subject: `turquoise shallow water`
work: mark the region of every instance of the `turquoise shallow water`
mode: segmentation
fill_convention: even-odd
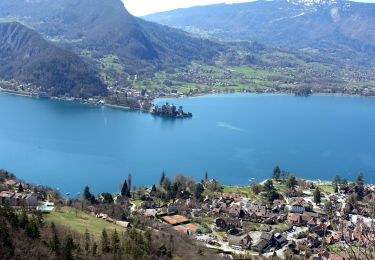
[[[194,114],[193,119],[177,120],[154,117],[148,114],[104,107],[98,107],[63,101],[49,100],[39,100],[23,97],[0,94],[0,167],[15,172],[19,177],[35,184],[43,184],[75,194],[88,184],[94,192],[104,191],[117,192],[120,183],[131,171],[134,184],[146,186],[158,181],[163,169],[171,177],[177,172],[194,176],[198,179],[202,178],[206,169],[211,177],[227,184],[245,184],[251,178],[262,180],[270,175],[275,164],[300,176],[313,179],[331,179],[337,172],[349,179],[354,179],[357,172],[363,171],[369,182],[375,175],[375,99],[355,97],[324,96],[298,97],[283,95],[265,95],[245,94],[217,95],[168,101],[177,105],[183,104],[186,110]],[[163,103],[163,99],[156,102]]]

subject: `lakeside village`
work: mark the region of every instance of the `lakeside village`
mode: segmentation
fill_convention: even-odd
[[[301,179],[285,171],[276,166],[272,173],[272,178],[260,183],[253,181],[247,186],[224,186],[214,179],[210,179],[207,172],[198,184],[193,178],[178,174],[171,180],[163,172],[159,183],[147,188],[132,188],[131,173],[123,183],[119,194],[102,193],[97,196],[91,194],[89,187],[85,187],[81,198],[75,199],[62,198],[57,191],[47,188],[31,185],[19,180],[13,175],[5,171],[0,171],[0,205],[7,205],[19,210],[26,209],[30,214],[35,211],[56,217],[60,217],[65,207],[72,207],[105,222],[116,224],[121,228],[127,229],[138,226],[140,222],[151,232],[157,234],[164,232],[182,237],[217,253],[217,256],[232,259],[320,259],[328,260],[361,259],[374,259],[375,252],[375,185],[365,184],[363,174],[359,173],[356,180],[352,183],[336,175],[331,182],[309,181]],[[68,228],[76,229],[77,225],[72,219],[66,224]]]
[[[161,90],[145,90],[127,89],[120,92],[117,90],[109,89],[109,95],[105,97],[75,98],[67,96],[59,97],[54,97],[30,84],[25,84],[15,81],[10,82],[0,81],[0,92],[3,92],[11,94],[28,96],[41,99],[60,99],[70,101],[74,101],[86,104],[97,105],[103,106],[104,105],[121,108],[132,109],[147,112],[153,115],[158,116],[172,118],[192,118],[192,113],[184,111],[182,106],[177,107],[172,104],[166,103],[160,106],[153,104],[154,100],[161,97],[166,98],[183,98],[187,96],[184,94],[179,94],[176,92],[168,92]]]

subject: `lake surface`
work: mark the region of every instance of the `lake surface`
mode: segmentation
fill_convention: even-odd
[[[71,102],[51,100],[39,100],[23,97],[0,94],[0,167],[13,172],[20,178],[35,184],[42,184],[75,194],[88,184],[95,193],[104,191],[117,192],[121,181],[131,172],[134,184],[147,186],[158,182],[163,169],[170,177],[179,172],[201,179],[207,169],[211,178],[215,178],[226,184],[246,184],[251,177],[261,181],[270,175],[275,164],[300,176],[313,179],[331,179],[337,172],[349,179],[354,179],[358,171],[364,172],[368,182],[375,174],[375,99],[355,97],[315,96],[306,98],[283,95],[267,95],[245,94],[217,95],[168,101],[177,105],[182,104],[186,110],[195,114],[192,119],[176,120],[154,117],[150,114],[103,107],[89,106]]]

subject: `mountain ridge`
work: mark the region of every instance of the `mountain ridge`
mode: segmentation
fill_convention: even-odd
[[[22,82],[31,83],[35,87],[34,92],[46,92],[53,96],[67,95],[77,97],[87,97],[106,94],[106,88],[96,75],[95,71],[91,68],[76,55],[68,51],[57,47],[46,41],[37,33],[31,29],[17,22],[11,22],[9,23],[0,23],[0,60],[3,65],[0,69],[0,76],[7,80],[16,79]]]
[[[341,0],[337,1],[313,0],[304,1],[294,0],[286,0],[264,1],[260,0],[255,2],[231,4],[220,4],[180,9],[144,16],[144,19],[189,31],[197,31],[217,38],[248,40],[278,46],[302,49],[307,48],[313,48],[335,57],[339,51],[343,59],[352,59],[358,54],[357,62],[362,63],[370,62],[367,56],[375,57],[375,4],[360,3]]]

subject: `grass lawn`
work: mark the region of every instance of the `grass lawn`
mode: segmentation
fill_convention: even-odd
[[[325,184],[323,185],[318,185],[319,188],[321,192],[328,193],[333,193],[334,189],[332,185],[329,185]]]
[[[140,207],[143,201],[141,200],[131,200],[130,202],[134,204],[136,207]]]
[[[121,227],[90,215],[82,211],[78,211],[76,217],[76,209],[68,207],[63,207],[57,211],[55,210],[50,214],[45,216],[44,218],[46,222],[53,222],[56,224],[64,226],[70,228],[70,229],[79,233],[84,234],[86,229],[88,229],[90,234],[96,238],[100,237],[103,229],[106,228],[107,232],[112,233],[116,228],[119,233],[122,229]]]
[[[241,196],[249,198],[253,200],[259,200],[262,198],[254,194],[249,186],[224,186],[223,191],[225,193],[235,193]]]

